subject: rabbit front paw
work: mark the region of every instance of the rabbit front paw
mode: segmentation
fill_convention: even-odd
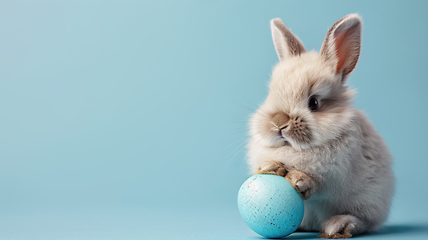
[[[315,189],[315,181],[304,173],[296,170],[292,170],[287,173],[285,177],[293,186],[301,196],[304,200],[308,199],[311,195]]]
[[[275,175],[284,176],[286,175],[287,171],[282,163],[276,161],[270,160],[266,160],[262,162],[261,162],[260,166],[255,174],[271,174]]]

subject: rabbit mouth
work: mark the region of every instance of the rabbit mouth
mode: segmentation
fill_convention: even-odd
[[[283,141],[284,146],[291,146],[290,142],[287,137],[284,136],[281,132],[280,130],[278,133],[278,140],[279,138],[282,142]]]

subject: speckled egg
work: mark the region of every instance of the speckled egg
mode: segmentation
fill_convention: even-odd
[[[303,219],[304,211],[304,204],[302,199],[298,193],[288,181],[283,177],[275,175],[259,174],[251,177],[244,182],[239,191],[238,196],[238,206],[240,214],[248,226],[256,233],[267,238],[279,238],[284,237],[294,232],[298,227]]]

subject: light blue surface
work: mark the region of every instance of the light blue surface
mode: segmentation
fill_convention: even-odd
[[[355,106],[364,110],[387,142],[395,158],[394,169],[397,179],[396,193],[386,228],[379,234],[360,237],[366,239],[427,239],[428,214],[428,152],[426,147],[428,131],[426,101],[428,54],[427,1],[181,1],[46,1],[0,1],[0,239],[260,239],[245,224],[239,215],[235,200],[239,187],[250,176],[244,161],[247,124],[250,115],[265,98],[271,70],[278,60],[271,40],[269,20],[278,17],[302,40],[307,49],[319,49],[329,27],[337,20],[349,13],[356,12],[362,16],[364,23],[362,53],[359,64],[349,80],[350,85],[358,90]],[[317,235],[311,234],[292,234],[289,238],[311,238]]]
[[[269,238],[281,238],[289,235],[298,229],[301,223],[304,215],[304,205],[303,200],[298,193],[288,181],[284,177],[273,175],[265,175],[259,174],[252,176],[244,182],[239,191],[237,203],[239,211],[243,219],[251,229],[260,235]]]

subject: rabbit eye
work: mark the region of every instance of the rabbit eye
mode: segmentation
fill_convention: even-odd
[[[311,96],[308,103],[308,106],[311,111],[316,111],[319,107],[319,101],[313,96]]]

